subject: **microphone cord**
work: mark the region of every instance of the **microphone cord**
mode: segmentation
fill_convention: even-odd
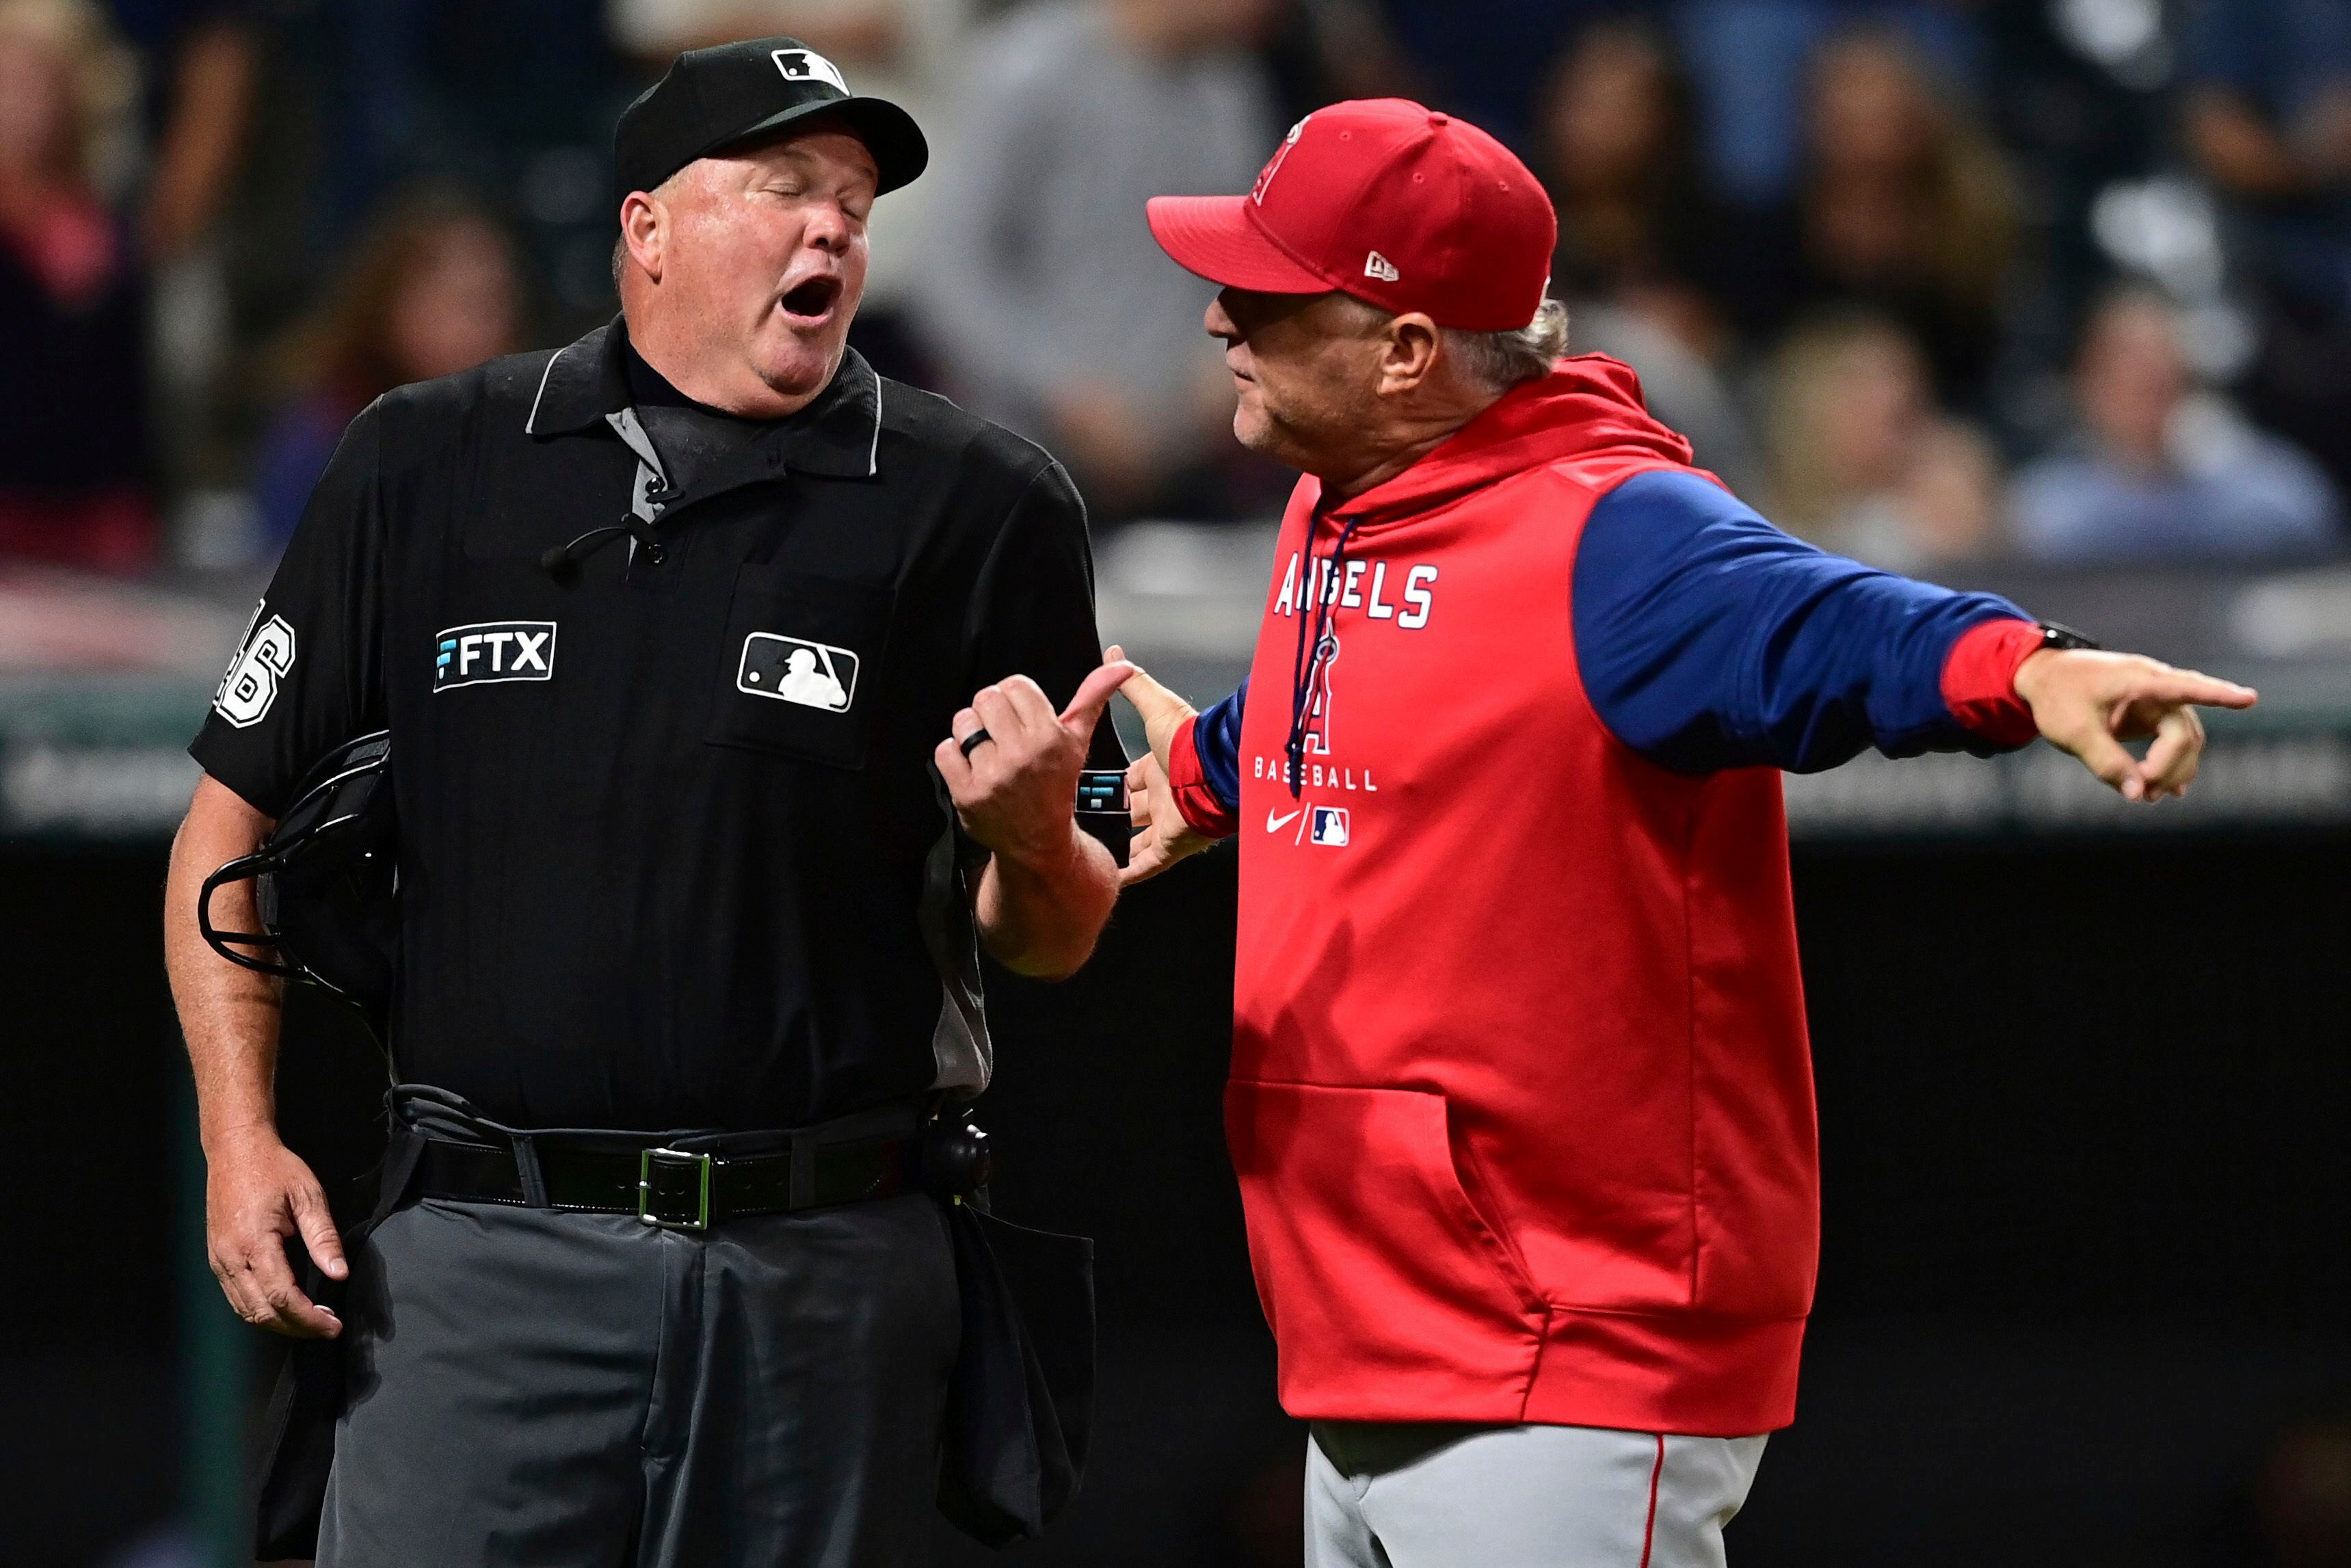
[[[615,536],[627,535],[638,544],[648,565],[660,566],[666,558],[666,548],[650,523],[632,513],[619,523],[589,529],[564,544],[549,548],[539,556],[540,567],[559,581],[568,581],[576,577],[582,561]]]

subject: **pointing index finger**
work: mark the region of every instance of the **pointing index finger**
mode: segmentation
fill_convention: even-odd
[[[2254,706],[2260,698],[2255,689],[2191,670],[2168,670],[2149,678],[2136,700],[2194,705],[2243,710]]]

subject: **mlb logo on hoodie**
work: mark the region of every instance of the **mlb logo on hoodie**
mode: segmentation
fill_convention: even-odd
[[[1317,807],[1313,809],[1310,840],[1314,844],[1343,848],[1349,842],[1349,813],[1346,808]]]

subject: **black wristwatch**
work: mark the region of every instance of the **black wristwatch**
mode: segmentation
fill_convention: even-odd
[[[2043,650],[2101,650],[2102,644],[2060,623],[2043,621],[2040,622],[2042,634],[2040,648]]]

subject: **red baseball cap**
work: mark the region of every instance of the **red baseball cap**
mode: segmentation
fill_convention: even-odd
[[[1440,326],[1475,331],[1511,330],[1530,324],[1543,299],[1556,238],[1556,215],[1547,193],[1525,165],[1496,139],[1471,124],[1403,99],[1350,100],[1314,111],[1293,127],[1245,196],[1155,196],[1146,205],[1155,240],[1181,267],[1222,286],[1270,293],[1346,292],[1390,311],[1423,311]]]

